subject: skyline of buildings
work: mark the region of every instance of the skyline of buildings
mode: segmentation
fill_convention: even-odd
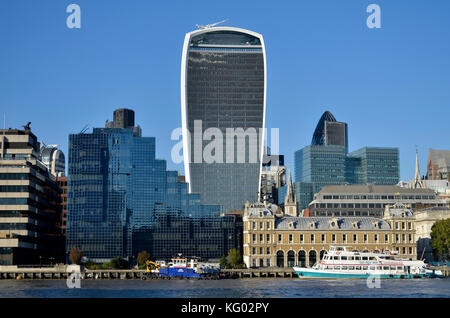
[[[55,236],[54,245],[61,243],[62,235],[66,233],[65,259],[72,247],[80,248],[86,257],[96,262],[104,262],[118,256],[133,260],[141,250],[148,250],[153,257],[169,258],[179,253],[208,258],[219,258],[231,248],[241,248],[239,211],[260,200],[281,204],[282,208],[274,213],[304,221],[304,217],[379,217],[387,205],[402,202],[414,207],[445,206],[432,189],[404,189],[392,186],[399,182],[399,148],[364,147],[348,153],[348,124],[339,121],[327,110],[319,120],[310,145],[295,152],[295,184],[284,165],[284,156],[276,154],[277,163],[264,165],[266,156],[271,157],[269,150],[263,152],[263,139],[259,138],[256,146],[256,162],[250,162],[251,152],[250,138],[233,139],[233,163],[228,163],[227,150],[223,154],[223,163],[209,163],[202,157],[200,163],[195,158],[210,144],[203,136],[215,128],[214,136],[227,135],[227,128],[255,129],[256,133],[265,126],[266,65],[264,41],[261,34],[237,28],[217,27],[197,30],[186,34],[183,51],[181,79],[181,101],[185,177],[174,171],[167,170],[167,160],[156,159],[156,137],[142,137],[142,129],[136,125],[134,111],[126,108],[115,109],[112,122],[106,121],[104,127],[69,135],[68,164],[68,177],[64,177],[66,156],[54,145],[37,144],[37,137],[31,133],[29,123],[22,130],[3,130],[3,135],[12,134],[35,136],[25,144],[2,138],[2,168],[15,169],[18,163],[24,166],[35,164],[40,170],[42,183],[35,189],[29,188],[31,198],[36,197],[38,207],[49,204],[45,209],[54,210],[51,232],[43,225],[45,234],[38,237]],[[434,180],[448,178],[448,151],[430,151],[427,175]],[[2,185],[1,208],[10,217],[21,212],[8,210],[10,205],[30,203],[15,193],[26,190],[8,183]],[[3,223],[1,228],[10,231],[1,239],[29,239],[20,230],[36,230],[40,220],[31,225]],[[20,243],[16,248],[2,247],[2,262],[13,263],[23,259]],[[14,170],[5,170],[4,180],[17,178]],[[42,252],[30,253],[30,261],[42,260]],[[45,262],[60,258],[47,253]],[[279,265],[278,257],[265,262]],[[416,255],[410,248],[401,254]],[[249,162],[238,163],[240,154]],[[59,244],[53,253],[63,253]],[[221,145],[226,150],[229,146],[225,139]],[[372,191],[390,187],[388,192]],[[199,120],[202,124],[198,132],[196,124]],[[292,255],[282,260],[289,263]],[[298,213],[308,206],[307,213]]]

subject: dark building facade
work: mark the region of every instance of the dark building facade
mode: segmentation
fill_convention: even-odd
[[[183,243],[176,240],[194,239],[191,246],[197,246],[197,256],[202,257],[202,244],[207,241],[211,244],[218,241],[213,235],[220,235],[223,244],[223,233],[219,231],[201,233],[206,227],[190,226],[191,218],[203,220],[207,222],[226,222],[220,216],[220,207],[216,205],[200,205],[200,194],[188,194],[188,183],[178,181],[180,177],[176,171],[166,171],[166,160],[155,159],[155,137],[142,137],[136,131],[135,127],[128,128],[94,128],[92,133],[69,135],[69,165],[67,230],[66,253],[74,247],[80,248],[86,257],[98,262],[103,262],[119,256],[132,260],[142,250],[152,251],[152,257],[165,257],[170,254],[175,257],[178,253],[191,253],[193,249],[184,249]],[[223,254],[220,248],[229,245],[217,246],[217,258]],[[202,236],[206,239],[202,241],[193,238]],[[184,232],[187,226],[191,230],[187,233]],[[162,233],[173,233],[166,237]],[[231,246],[234,239],[230,237]]]
[[[63,237],[61,231],[61,209],[59,189],[54,177],[40,159],[40,148],[36,137],[27,125],[24,130],[8,129],[0,130],[0,265],[33,265],[54,263],[64,261],[64,250]]]
[[[264,127],[265,111],[266,74],[265,50],[262,35],[243,29],[227,27],[203,28],[189,33],[185,37],[182,62],[181,87],[181,97],[184,159],[186,179],[190,186],[190,192],[201,194],[201,204],[219,204],[223,211],[242,210],[245,201],[256,202],[259,193],[262,152],[262,139],[259,131]],[[203,139],[203,134],[208,131],[213,132],[216,139],[219,134],[223,137],[223,155],[208,163],[202,155],[210,141]],[[232,137],[228,146],[226,141],[227,129],[241,129],[245,132],[256,134],[255,149],[251,147],[250,138]],[[245,159],[241,161],[238,159],[242,154]],[[196,130],[196,123],[202,125]],[[234,150],[233,156],[227,157]],[[250,159],[254,156],[255,160]]]

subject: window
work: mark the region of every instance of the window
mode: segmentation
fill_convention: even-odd
[[[412,234],[408,234],[408,240],[411,244],[412,240]]]
[[[256,222],[252,222],[253,231],[254,230],[256,230]]]
[[[259,229],[262,230],[263,228],[263,222],[259,222]]]
[[[336,241],[336,235],[334,234],[332,234],[332,242],[335,243]]]
[[[321,237],[321,241],[324,242],[325,242],[325,234],[322,234]]]
[[[261,246],[259,249],[259,254],[263,255],[261,254],[263,254],[263,249]]]
[[[385,242],[389,242],[389,235],[387,234],[385,234]]]
[[[342,266],[342,268],[341,266],[342,270],[347,270],[347,266]]]
[[[399,229],[399,226],[398,222],[395,222],[395,229]]]
[[[282,241],[282,235],[280,234],[278,234],[278,242],[281,243]]]
[[[314,234],[311,234],[310,238],[312,243],[313,241],[314,243]]]
[[[256,248],[252,248],[252,254],[255,255],[256,253]]]
[[[401,222],[402,230],[406,229],[405,228],[405,222]]]
[[[303,234],[300,234],[300,242],[303,242],[304,241],[304,237]]]
[[[383,270],[388,270],[391,268],[388,266],[383,266]]]
[[[364,234],[364,242],[367,243],[367,234]]]
[[[256,234],[252,234],[252,239],[254,244],[256,241]]]
[[[353,234],[353,242],[357,242],[357,234]]]
[[[271,265],[270,259],[269,257],[266,261],[266,264],[269,268]]]
[[[341,260],[347,260],[347,256],[341,256]]]
[[[270,255],[270,247],[267,247],[266,250],[266,254],[269,255]]]
[[[267,243],[270,243],[270,234],[266,234],[266,239]]]
[[[362,260],[368,260],[368,257],[364,256],[363,255]]]
[[[266,222],[266,229],[269,230],[270,228],[270,222]]]
[[[409,247],[409,254],[413,254],[413,251],[412,247]]]
[[[374,241],[377,242],[378,240],[378,235],[376,234],[374,234]]]
[[[291,234],[289,234],[289,243],[292,243],[293,241],[293,235]]]
[[[346,234],[343,234],[342,237],[343,242],[345,243],[346,241]]]
[[[262,244],[263,242],[263,234],[260,234],[259,236],[259,240]]]
[[[406,248],[404,247],[402,247],[402,254],[406,254]]]

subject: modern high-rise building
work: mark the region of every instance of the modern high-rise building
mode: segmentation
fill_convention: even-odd
[[[330,112],[326,111],[321,117],[314,132],[311,145],[305,147],[295,152],[294,156],[295,164],[295,192],[300,210],[305,209],[313,199],[314,195],[328,185],[396,185],[399,180],[399,153],[398,148],[365,147],[348,154],[347,146],[347,124],[338,122]],[[285,189],[281,189],[280,193],[284,193]],[[282,204],[279,198],[278,203]]]
[[[266,68],[266,60],[263,36],[252,31],[231,27],[204,27],[186,34],[182,56],[181,81],[181,105],[183,134],[184,164],[186,179],[190,186],[190,192],[200,194],[202,204],[218,204],[222,206],[222,211],[242,210],[246,201],[253,202],[257,200],[260,187],[261,164],[263,152],[263,140],[261,131],[265,124]],[[212,160],[205,158],[204,153],[211,153],[216,157]],[[210,150],[213,138],[216,143],[213,151]],[[232,132],[237,132],[239,136],[235,137]]]
[[[396,185],[399,181],[399,152],[398,148],[372,147],[365,147],[348,154],[349,170],[354,169],[353,180],[349,174],[346,180],[351,184],[361,184],[384,185]]]
[[[31,131],[28,124],[24,130],[10,129],[0,130],[0,265],[34,265],[54,263],[64,261],[64,247],[61,226],[61,209],[59,189],[54,176],[42,162],[40,155],[40,148],[37,138]]]
[[[327,146],[330,145],[343,146],[348,152],[348,128],[347,123],[343,122],[338,122],[330,111],[325,111],[321,117],[318,123],[314,132],[312,140],[311,145],[323,145]]]
[[[155,258],[175,256],[179,253],[193,253],[200,257],[219,257],[235,246],[235,239],[233,218],[221,218],[219,205],[200,205],[200,194],[189,194],[187,183],[179,181],[180,177],[176,171],[166,171],[166,160],[155,159],[155,137],[142,137],[135,128],[128,125],[126,128],[94,128],[93,132],[69,135],[69,144],[68,209],[66,235],[66,252],[76,247],[83,251],[83,255],[96,262],[103,262],[118,256],[125,257],[132,261],[140,251],[145,250]],[[106,125],[116,127],[115,122]]]

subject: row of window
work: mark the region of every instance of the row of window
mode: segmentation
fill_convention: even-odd
[[[264,234],[259,234],[259,240],[257,240],[257,234],[252,234],[252,243],[271,243],[271,234],[267,234],[264,241]],[[400,240],[400,234],[395,234],[395,243],[402,242],[406,242],[413,243],[413,235],[408,233],[408,239],[406,239],[406,234],[401,234],[401,241]],[[373,240],[375,243],[380,242],[380,236],[383,237],[382,235],[377,234],[373,234]],[[316,234],[310,234],[309,243],[316,243]],[[321,234],[319,243],[327,243],[327,239],[325,234]],[[341,242],[346,243],[349,238],[347,234],[341,234]],[[288,234],[288,243],[294,243],[294,234]],[[300,233],[299,238],[299,243],[305,243],[305,235]],[[331,243],[337,243],[337,235],[332,233],[331,238]],[[357,234],[353,234],[352,239],[352,243],[359,243]],[[389,234],[384,234],[384,243],[389,243]],[[278,234],[278,243],[283,243],[283,238],[282,234]],[[363,234],[363,242],[366,243],[368,242],[368,234]]]
[[[423,199],[428,200],[426,199],[431,200],[435,199],[435,195],[379,195],[323,195],[323,199],[326,200],[334,200],[338,199],[340,200],[344,199],[361,200],[400,200],[398,199],[407,200],[421,200]]]

